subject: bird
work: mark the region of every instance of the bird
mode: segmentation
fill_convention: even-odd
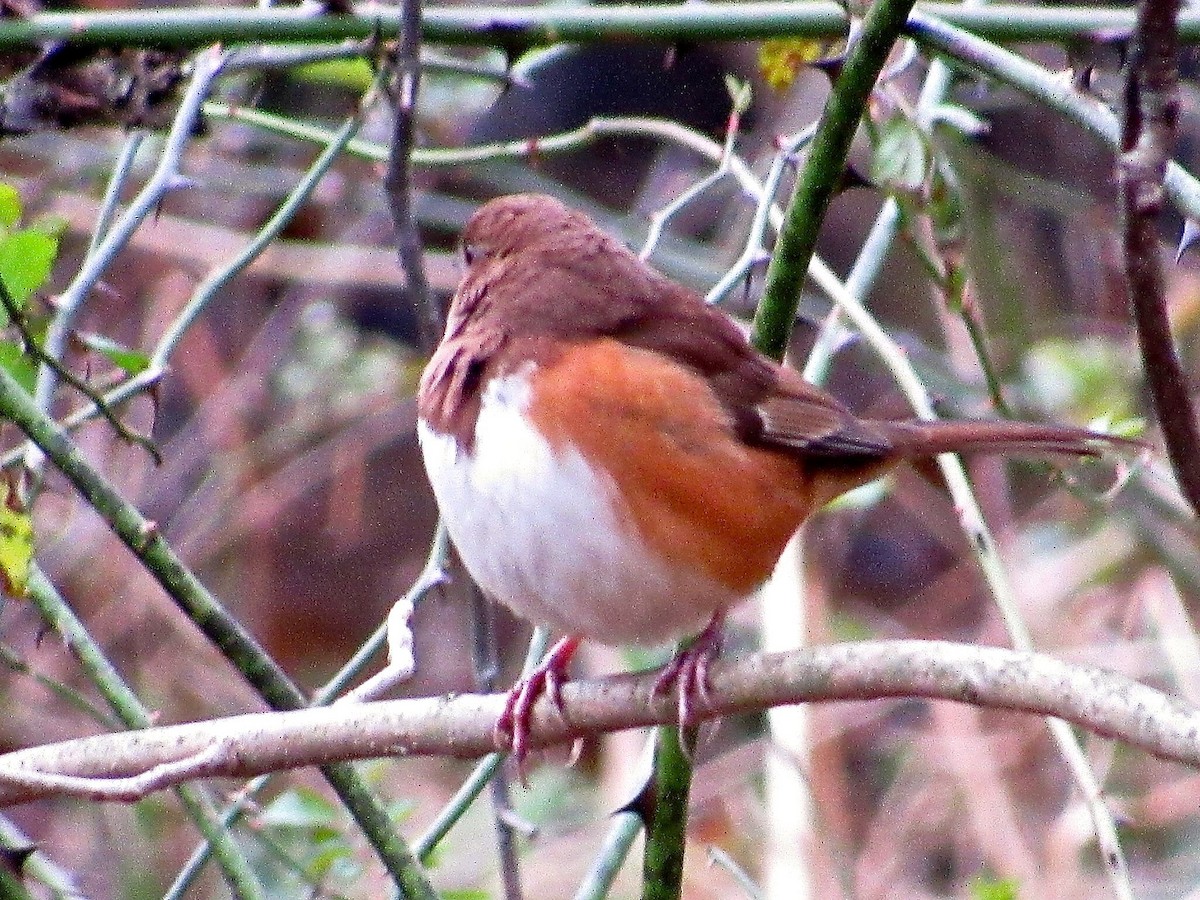
[[[949,452],[1024,452],[1095,456],[1100,446],[1129,442],[1076,427],[1012,421],[893,421],[861,418],[828,393],[754,349],[737,323],[695,293],[658,272],[583,214],[547,195],[514,193],[480,205],[463,228],[460,244],[466,270],[449,306],[444,334],[423,372],[418,389],[418,435],[424,463],[446,529],[467,571],[484,592],[529,621],[563,635],[541,663],[510,691],[496,727],[497,745],[525,759],[533,704],[545,694],[562,710],[560,689],[572,656],[583,639],[611,645],[653,645],[700,633],[692,648],[677,655],[656,680],[656,689],[678,689],[680,722],[688,722],[695,695],[703,695],[725,612],[765,582],[791,536],[822,505],[900,464]]]

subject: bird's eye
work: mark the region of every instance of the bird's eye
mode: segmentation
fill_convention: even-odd
[[[478,248],[470,244],[463,244],[462,249],[462,254],[465,262],[469,265],[473,263],[477,259],[480,254]]]

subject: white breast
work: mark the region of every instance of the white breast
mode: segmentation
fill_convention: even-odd
[[[616,498],[616,486],[573,449],[555,450],[531,425],[526,415],[530,399],[529,370],[491,381],[484,392],[471,454],[461,451],[453,437],[437,433],[421,420],[418,432],[428,475],[451,537],[471,575],[486,592],[535,623],[609,643],[658,643],[698,629],[707,614],[738,599],[705,578],[686,576],[645,549]]]

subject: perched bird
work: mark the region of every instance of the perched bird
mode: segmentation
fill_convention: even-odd
[[[705,629],[696,649],[674,659],[658,683],[678,688],[684,722],[691,696],[701,690],[724,612],[765,582],[790,536],[822,504],[906,461],[948,452],[1019,451],[1095,455],[1097,443],[1117,440],[1076,428],[1017,422],[884,421],[861,419],[833,397],[754,350],[736,324],[691,291],[655,271],[584,216],[549,196],[504,196],[479,207],[461,235],[467,270],[451,304],[445,334],[423,374],[419,391],[419,435],[426,468],[447,529],[467,569],[483,590],[527,619],[566,634],[534,673],[513,689],[498,727],[498,741],[522,757],[527,748],[529,710],[541,692],[556,696],[568,662],[582,637],[610,644],[656,644]]]

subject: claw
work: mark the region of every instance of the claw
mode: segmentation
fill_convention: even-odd
[[[525,782],[525,760],[528,752],[532,709],[539,697],[545,695],[561,717],[565,718],[561,692],[569,664],[580,643],[580,637],[569,635],[559,641],[535,668],[509,691],[504,708],[495,726],[494,737],[497,748],[512,751],[522,782]]]
[[[674,687],[678,697],[679,724],[681,728],[691,724],[694,700],[698,698],[703,702],[707,702],[709,695],[708,673],[710,664],[719,654],[721,647],[721,632],[724,616],[718,612],[709,622],[691,645],[678,653],[663,669],[656,678],[652,691],[655,696],[661,695]]]

